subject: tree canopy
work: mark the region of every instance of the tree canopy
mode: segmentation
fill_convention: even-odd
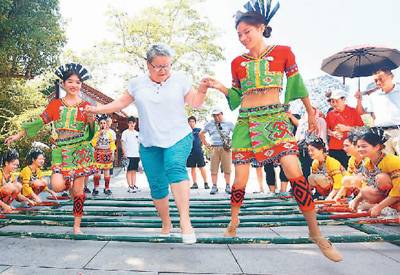
[[[59,54],[65,42],[65,37],[58,5],[58,0],[1,0],[0,5],[0,78],[24,78],[28,79],[40,74],[46,69],[57,65]]]

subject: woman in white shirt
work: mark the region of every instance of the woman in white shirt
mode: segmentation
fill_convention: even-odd
[[[182,73],[171,71],[172,61],[172,48],[162,44],[157,44],[150,47],[146,54],[147,66],[149,74],[140,76],[131,80],[128,89],[121,97],[109,104],[100,106],[86,108],[86,111],[94,113],[111,113],[123,109],[134,101],[138,110],[140,125],[139,139],[140,145],[140,157],[150,186],[152,199],[162,220],[161,236],[169,236],[171,228],[171,220],[169,214],[168,194],[170,185],[180,216],[180,224],[183,243],[196,243],[196,237],[190,221],[189,212],[189,179],[186,168],[186,161],[192,146],[192,132],[187,122],[185,111],[185,103],[195,108],[201,106],[205,99],[208,86],[208,80],[202,80],[198,90],[192,89],[192,82]]]

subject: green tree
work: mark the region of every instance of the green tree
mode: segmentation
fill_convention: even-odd
[[[21,123],[37,118],[44,109],[48,102],[47,99],[41,91],[44,91],[49,85],[48,81],[39,78],[28,82],[22,79],[14,79],[5,81],[0,79],[0,149],[2,153],[5,149],[4,140],[7,136],[17,133],[20,129]],[[49,144],[50,129],[47,126],[37,137],[31,138],[25,138],[13,145],[18,148],[22,159],[30,148],[33,141],[40,141],[44,143]]]
[[[58,0],[2,0],[0,3],[0,78],[23,78],[28,79],[40,74],[45,70],[58,64],[58,56],[65,42],[65,38],[58,6]]]
[[[136,75],[146,72],[146,65],[145,54],[150,45],[160,42],[167,44],[175,50],[174,65],[174,70],[184,71],[193,77],[195,85],[204,75],[213,74],[212,68],[215,63],[224,59],[221,47],[216,43],[217,31],[211,25],[207,18],[203,16],[195,9],[195,5],[200,0],[167,0],[160,6],[153,6],[145,9],[139,14],[132,16],[121,10],[112,10],[108,12],[111,30],[116,36],[100,43],[91,49],[81,54],[79,61],[89,67],[94,78],[89,83],[101,89],[105,79],[110,77],[114,79],[120,77],[124,83]],[[205,116],[206,110],[194,111],[188,108],[188,113],[194,113],[201,118]],[[206,107],[213,101],[213,96],[208,96]],[[75,56],[70,51],[67,56]]]

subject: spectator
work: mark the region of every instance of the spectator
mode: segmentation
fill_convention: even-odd
[[[200,133],[199,136],[204,145],[210,148],[211,160],[211,177],[213,186],[212,186],[210,194],[214,195],[219,191],[217,186],[219,165],[221,164],[226,184],[225,192],[230,194],[230,181],[231,171],[232,155],[230,147],[231,140],[230,136],[234,127],[233,123],[224,120],[222,110],[216,107],[212,112],[213,120],[207,123],[204,128]],[[208,143],[205,137],[206,132],[210,135],[211,140],[211,144]]]
[[[366,108],[364,109],[362,105],[362,95],[360,91],[356,92],[355,96],[357,99],[357,110],[361,114],[365,114],[367,111],[372,112],[374,119],[374,126],[382,128],[390,137],[385,144],[384,152],[388,153],[400,155],[400,83],[394,83],[393,78],[394,78],[393,74],[390,70],[380,69],[374,73],[373,78],[377,86],[380,90],[372,93],[367,97]]]
[[[333,110],[329,112],[326,117],[326,121],[328,130],[328,136],[330,136],[328,145],[329,151],[329,155],[340,162],[343,167],[347,168],[349,158],[346,153],[343,149],[343,142],[347,135],[350,130],[354,127],[359,126],[363,126],[364,124],[361,118],[355,108],[349,107],[346,103],[346,95],[344,91],[340,90],[333,90],[328,100],[333,107]]]
[[[188,119],[189,124],[192,129],[193,139],[193,146],[190,154],[187,160],[187,167],[191,168],[191,174],[193,183],[190,189],[198,189],[196,170],[198,167],[202,176],[204,183],[204,188],[209,190],[209,186],[207,180],[207,175],[205,167],[206,164],[204,158],[204,154],[202,148],[202,144],[200,139],[199,134],[201,130],[200,128],[195,128],[197,120],[194,116],[190,116]]]
[[[128,192],[134,193],[138,191],[138,188],[136,184],[136,174],[138,170],[139,166],[140,157],[139,156],[139,148],[138,133],[135,129],[136,121],[135,117],[130,116],[128,119],[128,129],[124,130],[121,137],[121,141],[123,157],[127,158],[129,160],[127,170],[126,177],[128,185]]]

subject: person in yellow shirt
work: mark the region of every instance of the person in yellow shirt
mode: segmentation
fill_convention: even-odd
[[[115,141],[112,133],[107,127],[107,115],[97,115],[96,118],[98,121],[100,129],[96,132],[92,141],[92,145],[95,149],[95,156],[96,166],[98,170],[94,175],[93,182],[94,180],[94,188],[91,195],[96,196],[100,192],[96,189],[99,187],[101,176],[99,173],[100,170],[103,170],[105,186],[104,190],[104,194],[111,195],[112,193],[109,187],[110,183],[110,170],[113,166],[113,162],[114,152],[116,149]]]
[[[29,165],[22,169],[20,173],[19,180],[22,184],[22,194],[26,197],[36,202],[41,202],[39,195],[41,192],[45,191],[51,194],[55,198],[57,198],[57,194],[53,191],[47,187],[47,183],[43,179],[42,168],[45,161],[45,157],[43,152],[39,149],[34,148],[29,151],[27,158]]]
[[[400,157],[392,154],[386,154],[383,152],[384,144],[387,140],[383,130],[379,128],[372,128],[366,133],[361,135],[357,142],[357,149],[361,156],[369,158],[364,163],[365,170],[364,172],[365,182],[356,198],[350,203],[350,208],[356,210],[361,202],[364,201],[374,205],[370,210],[372,218],[379,216],[384,208],[389,206],[400,212]]]
[[[348,197],[352,195],[352,194],[357,195],[362,186],[363,178],[363,158],[357,150],[357,140],[359,136],[356,132],[350,132],[348,136],[343,143],[343,149],[350,158],[348,162],[348,167],[346,175],[342,178],[342,186],[341,188],[334,198],[335,202],[336,201],[343,197]]]
[[[342,179],[344,175],[345,171],[343,167],[340,162],[333,158],[327,155],[326,150],[326,146],[324,142],[321,138],[316,138],[307,142],[308,146],[309,156],[313,159],[312,166],[312,170],[310,175],[308,178],[311,188],[315,188],[318,193],[323,196],[326,196],[326,200],[332,200],[341,188],[342,184]]]
[[[0,206],[5,213],[11,212],[14,208],[10,205],[15,199],[22,202],[26,202],[30,205],[34,205],[35,203],[21,194],[22,186],[21,184],[17,182],[15,174],[16,169],[19,167],[19,155],[17,151],[13,149],[6,151],[2,157],[1,163],[0,176]]]

